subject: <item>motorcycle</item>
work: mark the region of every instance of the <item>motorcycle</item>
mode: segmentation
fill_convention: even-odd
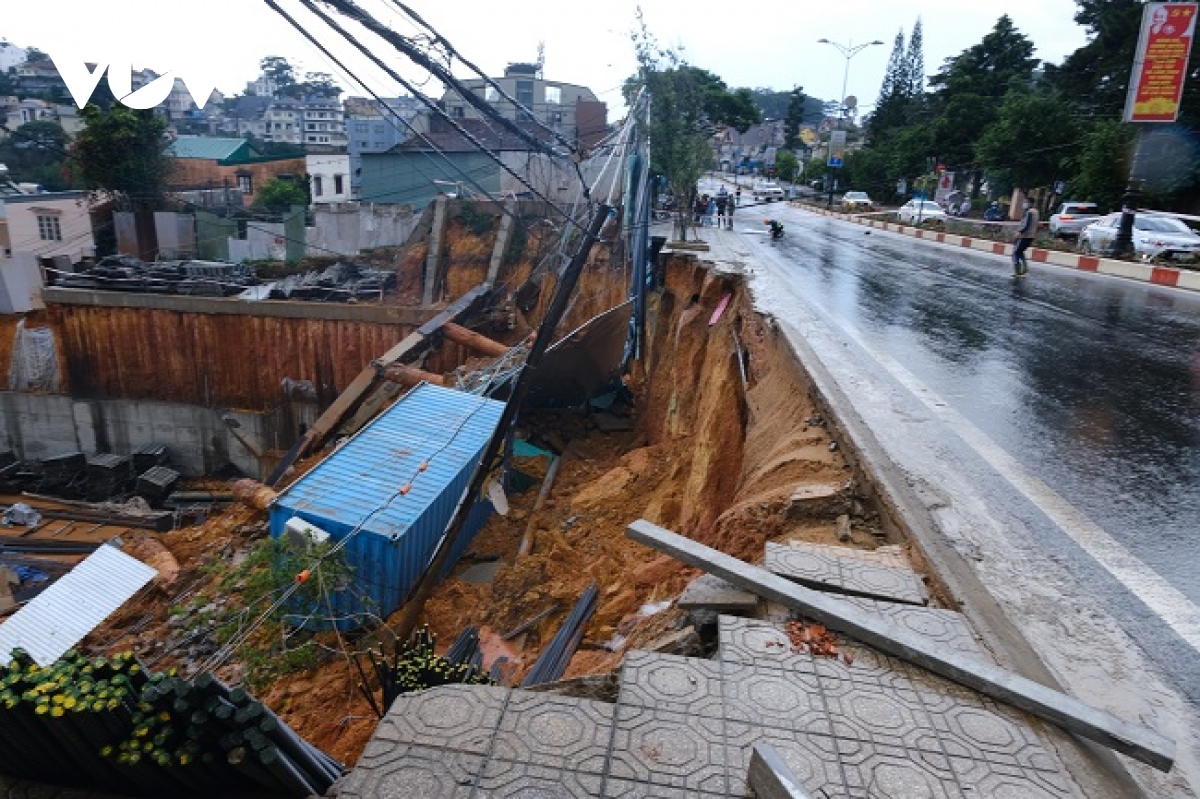
[[[777,220],[768,219],[763,221],[770,229],[770,235],[772,239],[781,239],[784,234],[784,227],[782,223]]]

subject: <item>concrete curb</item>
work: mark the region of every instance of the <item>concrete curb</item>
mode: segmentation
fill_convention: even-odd
[[[1188,290],[1200,292],[1200,271],[1185,270],[1157,265],[1136,263],[1101,257],[1036,248],[1029,248],[1029,261],[1043,263]],[[816,208],[791,202],[792,207],[812,213],[942,244],[967,248],[998,255],[1011,256],[1012,245],[980,238],[948,233]]]

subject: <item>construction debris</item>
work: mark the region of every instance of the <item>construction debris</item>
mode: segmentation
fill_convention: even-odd
[[[569,615],[538,659],[530,669],[522,683],[523,687],[558,681],[565,672],[570,661],[582,640],[587,624],[595,612],[599,591],[598,584],[592,583],[584,592]]]
[[[97,289],[127,292],[226,297],[240,293],[259,283],[254,268],[248,265],[195,260],[146,263],[130,256],[116,255],[103,258],[94,266],[78,273],[57,273],[55,285],[62,288]]]

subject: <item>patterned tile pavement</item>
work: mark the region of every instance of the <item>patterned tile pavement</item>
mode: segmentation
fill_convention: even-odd
[[[799,542],[784,544],[768,542],[762,568],[815,589],[924,606],[928,601],[928,593],[918,575],[908,567],[899,567],[865,558],[851,549],[815,545]]]
[[[708,799],[749,796],[746,775],[753,745],[770,742],[815,797],[861,799],[970,798],[1081,799],[1081,794],[1023,714],[850,641],[840,648],[853,654],[851,663],[794,652],[782,629],[767,622],[724,616],[719,619],[719,659],[703,660],[631,651],[623,667],[619,702],[612,704],[509,689],[449,686],[403,697],[395,703],[338,794],[343,799],[572,799],[576,797],[612,797],[616,799]]]

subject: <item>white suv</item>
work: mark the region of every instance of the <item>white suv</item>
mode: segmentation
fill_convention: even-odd
[[[775,182],[764,182],[756,187],[753,191],[753,196],[755,200],[762,200],[768,202],[785,199],[785,192]]]

